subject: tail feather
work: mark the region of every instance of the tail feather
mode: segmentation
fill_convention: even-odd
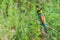
[[[47,33],[46,24],[42,24],[43,27],[45,32]]]

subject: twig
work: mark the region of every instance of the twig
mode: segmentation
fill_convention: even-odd
[[[53,28],[50,27],[50,26],[46,26],[49,28],[59,34],[60,34],[60,32],[59,32]]]

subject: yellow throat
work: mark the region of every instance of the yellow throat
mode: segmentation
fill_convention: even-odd
[[[39,13],[42,13],[42,10],[40,10]]]

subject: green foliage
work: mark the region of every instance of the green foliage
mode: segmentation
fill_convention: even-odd
[[[40,6],[40,7],[44,6],[43,13],[44,13],[47,25],[49,25],[49,27],[53,28],[59,32],[60,32],[60,7],[59,9],[60,5],[60,0],[48,0],[50,1],[46,0],[41,0],[43,1],[39,0],[41,1],[37,0],[38,1],[34,0],[0,0],[0,39],[2,40],[2,39],[6,40],[4,39],[5,37],[9,40],[41,40],[41,36],[40,38],[41,33],[40,28],[41,30],[41,25],[38,25],[41,23],[39,23],[36,11],[36,5]],[[60,38],[59,34],[52,30],[48,29],[48,33],[52,36],[48,38],[47,36],[47,39],[50,40],[59,40]]]

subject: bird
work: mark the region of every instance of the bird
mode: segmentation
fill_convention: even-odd
[[[42,8],[39,9],[39,7],[37,11],[38,17],[38,18],[40,22],[43,27],[43,29],[45,32],[46,33],[47,33],[46,24],[45,20],[44,15],[42,12]]]

